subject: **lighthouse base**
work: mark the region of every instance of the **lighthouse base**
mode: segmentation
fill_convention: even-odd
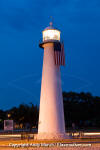
[[[69,138],[66,134],[52,133],[38,133],[40,134],[36,134],[34,137],[34,139],[40,140],[38,139],[45,140],[56,140],[60,139],[58,140],[65,139],[69,139]]]

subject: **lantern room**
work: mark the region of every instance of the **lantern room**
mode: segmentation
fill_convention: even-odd
[[[40,47],[44,46],[42,45],[44,44],[50,42],[48,43],[53,42],[60,42],[60,32],[57,28],[56,30],[52,25],[52,22],[50,22],[50,26],[46,28],[42,31],[42,40],[39,44]]]
[[[48,27],[44,30],[43,31],[42,33],[43,37],[43,42],[50,40],[55,40],[60,41],[60,31],[56,29],[53,28],[52,23],[53,22],[50,22],[50,26]]]

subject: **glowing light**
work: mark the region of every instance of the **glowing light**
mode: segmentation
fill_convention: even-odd
[[[100,132],[76,132],[71,134],[74,136],[83,136],[81,137],[88,136],[100,136]],[[67,134],[70,135],[70,133]]]
[[[84,133],[84,135],[100,135],[100,132],[93,132],[91,133]]]
[[[50,40],[56,40],[60,41],[60,31],[58,30],[52,29],[48,29],[50,30],[45,30],[41,33],[43,33],[43,41]]]

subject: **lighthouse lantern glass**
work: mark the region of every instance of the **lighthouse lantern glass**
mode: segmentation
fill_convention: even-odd
[[[56,40],[60,41],[60,31],[58,30],[52,29],[48,29],[50,30],[45,30],[42,32],[43,36],[43,42],[47,40]]]

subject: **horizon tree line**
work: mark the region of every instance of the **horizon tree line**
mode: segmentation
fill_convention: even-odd
[[[82,93],[70,92],[63,92],[63,96],[64,110],[65,123],[66,129],[68,128],[72,128],[72,124],[74,123],[77,129],[84,128],[100,128],[100,97],[96,96],[92,96],[92,94],[91,93],[87,93],[81,92]],[[33,127],[36,128],[38,127],[39,110],[39,106],[38,106],[31,103],[29,104],[20,104],[19,107],[14,107],[6,111],[0,110],[0,130],[3,129],[3,124],[4,120],[12,119],[17,126],[17,128],[23,128],[23,129],[27,128],[31,130]]]

